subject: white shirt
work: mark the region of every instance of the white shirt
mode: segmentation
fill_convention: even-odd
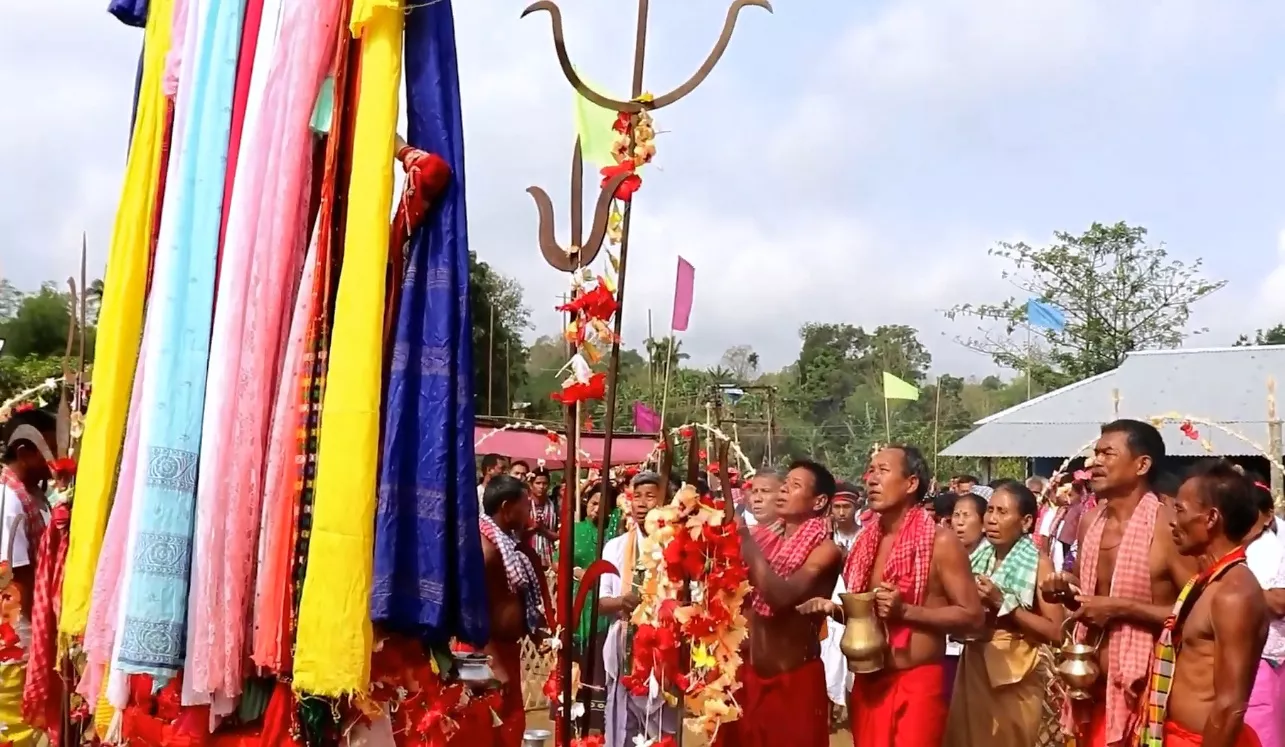
[[[624,568],[627,542],[638,543],[637,529],[635,528],[610,540],[604,546],[602,558],[616,567],[620,574],[603,574],[599,581],[599,599],[621,597],[626,583],[632,583],[633,568]],[[619,679],[619,661],[626,622],[624,618],[617,618],[609,627],[603,650],[604,673],[610,678]],[[635,544],[635,559],[637,548]]]
[[[1285,588],[1285,544],[1280,536],[1270,531],[1266,531],[1246,548],[1246,559],[1247,565],[1264,590],[1279,589]],[[1270,620],[1267,640],[1262,653],[1262,658],[1278,663],[1285,661],[1285,619],[1275,618]]]
[[[13,568],[25,567],[33,563],[33,551],[28,540],[25,522],[25,512],[20,498],[7,487],[0,486],[0,501],[3,505],[0,517],[0,560],[8,560]],[[27,615],[23,614],[14,628],[24,652],[23,661],[26,660],[26,651],[30,648],[31,638],[30,620]],[[42,510],[46,524],[49,519],[48,513]],[[25,593],[29,595],[34,591],[28,588]],[[12,556],[8,552],[12,541]]]

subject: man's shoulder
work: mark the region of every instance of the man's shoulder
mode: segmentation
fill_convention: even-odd
[[[606,557],[612,554],[617,553],[631,533],[627,532],[610,539],[603,545],[603,556]]]

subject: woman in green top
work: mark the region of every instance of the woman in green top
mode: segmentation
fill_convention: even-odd
[[[594,682],[586,683],[594,686],[589,692],[590,729],[602,730],[605,707],[603,684],[605,680],[602,651],[611,620],[600,615],[594,642],[588,641],[593,603],[592,593],[587,599],[573,637],[575,651],[583,672],[587,666],[588,657],[594,657]],[[574,537],[573,556],[574,573],[573,600],[579,592],[580,580],[584,572],[597,558],[597,521],[603,507],[601,483],[595,483],[586,488],[586,492],[581,496],[583,518],[573,526]],[[612,505],[607,516],[606,539],[610,540],[618,534],[621,512]]]

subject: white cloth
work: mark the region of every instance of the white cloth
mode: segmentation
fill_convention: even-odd
[[[624,568],[627,542],[637,542],[637,528],[609,540],[604,547],[602,558],[613,565],[619,571],[619,575],[611,574],[603,574],[599,581],[599,599],[622,597],[626,579],[631,583],[633,570]],[[619,662],[626,623],[625,619],[615,619],[608,629],[603,651],[604,674],[611,679],[619,676]]]
[[[1285,544],[1280,536],[1270,531],[1266,531],[1246,548],[1246,557],[1247,565],[1264,590],[1285,589]],[[1285,619],[1273,618],[1269,623],[1268,637],[1262,653],[1262,658],[1277,664],[1285,662]]]
[[[13,568],[23,567],[32,564],[32,549],[29,544],[25,523],[25,513],[20,497],[7,487],[0,486],[0,501],[3,505],[2,527],[0,527],[0,559],[8,560]],[[41,510],[47,524],[49,519],[48,512]],[[11,540],[13,549],[10,557],[9,550]]]
[[[750,511],[746,510],[743,514],[744,523],[748,527],[752,528],[758,525],[758,521]]]
[[[825,671],[826,686],[829,699],[836,705],[846,705],[847,693],[851,688],[853,677],[848,670],[846,660],[841,651],[840,644],[844,629],[843,625],[827,617],[826,622],[828,627],[826,639],[821,643],[821,658]],[[837,582],[832,601],[840,604],[839,595],[846,592],[846,586],[841,575]]]

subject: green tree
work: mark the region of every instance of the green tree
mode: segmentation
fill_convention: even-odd
[[[6,342],[2,354],[23,358],[30,357],[56,357],[60,359],[65,354],[71,319],[71,298],[68,293],[60,292],[53,283],[45,283],[38,292],[21,296],[14,313],[6,318],[0,318],[0,338]],[[87,335],[87,350],[92,351],[94,334],[92,328]],[[0,308],[5,304],[5,290],[0,287]]]
[[[474,396],[477,415],[509,416],[509,406],[517,397],[526,381],[528,351],[523,341],[523,333],[530,328],[530,310],[524,303],[522,287],[516,280],[500,273],[470,253],[470,299],[473,327],[474,357]]]
[[[1236,346],[1261,345],[1278,345],[1285,344],[1285,324],[1278,324],[1267,329],[1257,329],[1251,342],[1250,336],[1242,334],[1238,337],[1234,344]]]
[[[959,305],[945,313],[950,318],[971,317],[987,325],[999,324],[1000,330],[984,329],[981,337],[962,340],[967,346],[992,356],[997,363],[1016,370],[1030,369],[1035,383],[1044,388],[1054,388],[1116,368],[1131,350],[1179,347],[1185,337],[1205,330],[1187,331],[1192,305],[1223,287],[1225,281],[1210,280],[1202,276],[1200,259],[1189,264],[1170,258],[1162,245],[1147,245],[1145,228],[1119,223],[1109,226],[1095,223],[1081,236],[1059,231],[1053,244],[1036,248],[1023,243],[1002,243],[989,253],[1007,260],[1014,266],[1003,274],[1022,294],[997,304]],[[1030,298],[1036,298],[1061,310],[1067,319],[1063,331],[1030,328],[1025,309]]]

